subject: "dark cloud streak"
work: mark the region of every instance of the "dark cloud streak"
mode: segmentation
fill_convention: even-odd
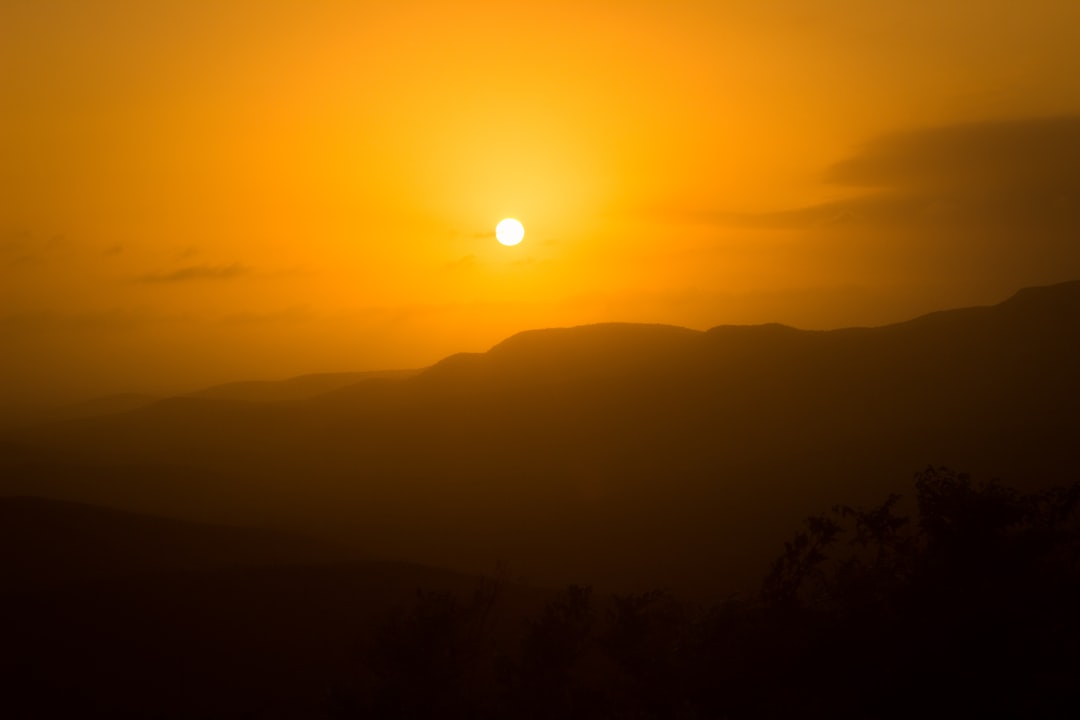
[[[151,283],[179,283],[192,281],[213,280],[230,280],[249,275],[253,270],[249,267],[236,262],[231,264],[215,266],[209,265],[196,265],[183,267],[172,271],[145,274],[138,278],[140,282]]]
[[[1065,116],[1008,121],[994,121],[921,129],[882,136],[864,146],[858,154],[833,166],[827,173],[826,180],[840,185],[924,192],[934,190],[948,191],[963,188],[991,190],[1003,187],[1080,187],[1080,117]]]
[[[844,278],[874,277],[883,282],[961,284],[970,287],[994,284],[1002,288],[1064,281],[1080,277],[1080,115],[1005,121],[990,121],[918,129],[885,135],[866,144],[855,154],[830,168],[824,178],[835,187],[850,191],[850,196],[820,204],[770,213],[727,213],[698,208],[667,214],[667,218],[728,229],[779,230],[799,239],[790,246],[802,265],[823,277]]]
[[[741,214],[703,211],[688,213],[686,219],[725,226],[797,229],[849,226],[880,230],[901,229],[992,229],[996,232],[1019,230],[1057,236],[1080,234],[1080,117],[1061,117],[975,123],[921,129],[883,136],[866,144],[859,153],[831,167],[825,177],[830,183],[863,191],[856,196],[818,205],[771,213]]]

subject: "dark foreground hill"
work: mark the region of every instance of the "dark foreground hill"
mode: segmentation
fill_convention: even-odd
[[[913,470],[938,463],[1039,486],[1068,481],[1080,474],[1080,371],[1080,282],[1025,290],[997,306],[941,312],[891,326],[810,333],[782,326],[718,327],[704,333],[665,326],[605,325],[521,333],[482,354],[454,356],[409,378],[375,377],[303,401],[273,405],[213,397],[173,398],[110,417],[75,420],[5,434],[2,492],[81,500],[190,518],[250,522],[309,531],[381,556],[480,571],[502,558],[519,574],[546,584],[580,580],[622,587],[668,586],[717,592],[745,586],[777,550],[776,541],[803,516],[843,497],[857,504],[906,487]]]
[[[396,610],[414,604],[418,591],[468,599],[487,586],[478,578],[416,565],[362,561],[340,548],[299,536],[257,529],[198,524],[71,503],[32,498],[2,498],[0,506],[0,716],[16,718],[86,717],[133,718],[253,717],[274,718],[323,718],[334,706],[336,688],[358,672],[358,660],[368,639]],[[516,627],[522,615],[540,605],[546,595],[533,589],[501,584],[500,622]],[[501,632],[493,616],[489,630]]]
[[[1032,494],[941,469],[927,469],[914,482],[915,512],[900,512],[894,495],[866,508],[843,505],[808,518],[770,565],[760,590],[714,602],[694,602],[665,591],[612,595],[573,585],[558,593],[396,563],[326,563],[326,553],[309,554],[314,544],[280,534],[185,523],[52,501],[21,499],[3,504],[28,519],[5,529],[4,540],[41,563],[57,562],[48,583],[26,581],[0,590],[0,716],[23,718],[388,718],[589,718],[904,718],[926,714],[964,717],[1076,717],[1080,705],[1075,685],[1080,669],[1080,515],[1080,483]],[[102,565],[100,551],[117,537],[146,548],[110,547]],[[219,546],[222,558],[201,552]],[[157,554],[157,566],[140,562]]]
[[[2,497],[0,503],[0,593],[30,592],[91,581],[148,573],[212,570],[245,566],[284,565],[326,565],[366,560],[357,551],[291,534],[251,528],[212,525],[137,514],[75,503],[30,497]]]

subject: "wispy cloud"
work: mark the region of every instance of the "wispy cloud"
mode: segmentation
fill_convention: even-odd
[[[103,309],[71,312],[52,310],[28,310],[0,314],[0,338],[12,338],[57,333],[82,333],[91,334],[135,331],[150,326],[159,326],[165,323],[191,322],[198,319],[196,315],[181,313],[166,313],[138,307],[115,307]]]
[[[266,312],[248,312],[232,313],[224,316],[221,320],[224,324],[235,325],[293,324],[311,321],[317,317],[316,313],[307,305],[296,305],[282,309]]]
[[[237,263],[225,265],[197,265],[187,266],[170,271],[154,272],[139,276],[138,281],[149,283],[179,283],[192,281],[215,280],[229,280],[239,278],[251,274],[253,268]]]
[[[26,231],[11,231],[0,234],[0,263],[11,267],[40,265],[50,261],[63,254],[72,250],[72,244],[62,235],[42,236],[36,235]]]
[[[458,259],[444,264],[443,269],[448,271],[469,270],[477,266],[478,260],[474,254],[469,254]]]

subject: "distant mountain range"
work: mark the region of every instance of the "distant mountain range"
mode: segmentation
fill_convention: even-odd
[[[420,372],[316,376],[278,383],[240,383],[82,416],[4,433],[0,438],[0,493],[75,500],[196,520],[256,524],[306,532],[372,555],[484,571],[503,558],[516,573],[541,583],[579,579],[621,587],[664,584],[716,592],[744,585],[802,517],[840,502],[868,503],[907,489],[915,470],[940,463],[1032,488],[1077,478],[1080,465],[1080,282],[1023,290],[1000,305],[940,312],[886,327],[807,332],[779,325],[717,327],[705,332],[660,325],[611,324],[521,332],[484,353],[456,355]]]
[[[265,403],[284,403],[300,401],[370,379],[379,378],[402,378],[417,374],[420,370],[397,370],[339,373],[323,373],[304,375],[280,381],[243,381],[221,384],[190,393],[184,396]],[[37,422],[44,422],[87,418],[126,412],[163,400],[164,396],[135,393],[120,393],[60,406],[38,413],[44,416]]]

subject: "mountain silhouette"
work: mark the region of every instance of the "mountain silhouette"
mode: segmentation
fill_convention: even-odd
[[[70,499],[190,518],[298,529],[381,556],[481,571],[501,557],[534,582],[559,583],[583,578],[620,587],[662,584],[723,592],[745,584],[776,551],[776,540],[800,518],[843,496],[856,503],[906,488],[912,473],[932,462],[1047,486],[1073,477],[1080,468],[1080,416],[1074,411],[1080,380],[1080,281],[1023,290],[996,306],[943,311],[886,327],[805,331],[779,325],[722,326],[703,332],[662,325],[609,324],[524,332],[483,353],[454,355],[418,373],[373,377],[277,405],[209,394],[166,399],[121,414],[47,424],[4,434],[2,492]]]

